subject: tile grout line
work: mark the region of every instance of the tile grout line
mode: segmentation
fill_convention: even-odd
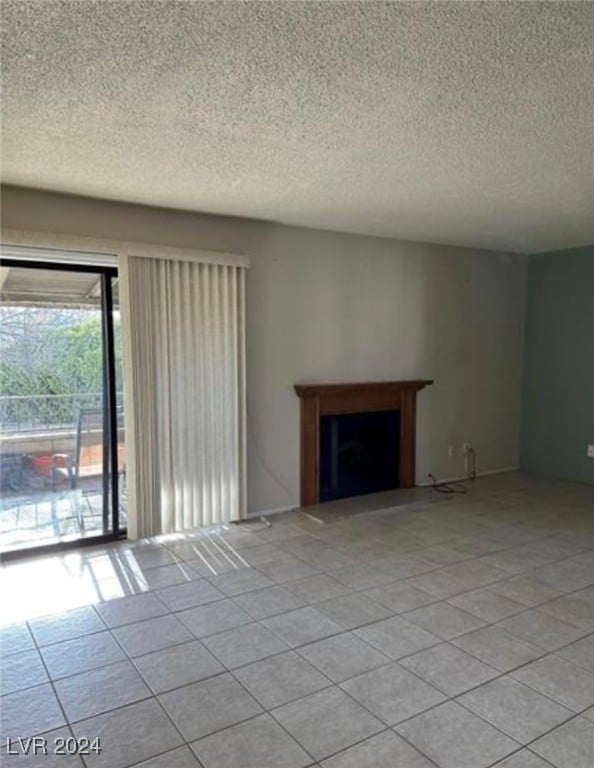
[[[531,572],[540,568],[545,567],[548,565],[554,564],[556,562],[561,562],[562,560],[571,559],[579,555],[575,553],[574,554],[568,555],[557,560],[550,561],[539,566],[537,566],[519,574],[513,573],[505,577],[506,578],[499,579],[495,582],[492,582],[474,587],[461,593],[457,593],[447,598],[436,598],[431,604],[435,604],[444,603],[449,606],[448,600],[455,596],[459,594],[464,594],[467,592],[472,591],[483,588],[487,589],[495,584],[500,582],[509,580],[517,576],[526,576],[530,577]],[[529,661],[524,664],[517,667],[512,668],[491,679],[491,680],[495,680],[500,678],[505,675],[509,674],[517,669],[521,669],[522,667],[551,655],[558,653],[568,646],[572,645],[582,639],[586,639],[586,637],[590,637],[591,633],[586,631],[586,635],[584,637],[574,640],[563,645],[558,648],[551,650],[547,649],[543,649],[544,651],[543,655]],[[562,590],[561,594],[549,600],[544,601],[541,603],[537,603],[532,605],[526,606],[524,610],[520,611],[514,615],[520,615],[527,612],[531,610],[538,610],[538,608],[547,604],[548,603],[561,598],[566,597],[582,590],[587,587],[583,587],[567,592]],[[294,579],[287,582],[279,582],[274,579],[275,584],[274,586],[278,585],[282,588],[286,588],[292,591],[289,585],[293,583],[303,579]],[[406,618],[406,613],[412,611],[416,610],[414,608],[407,611],[394,614],[390,617],[385,618],[394,618],[396,617],[401,616],[407,621],[411,621],[414,625],[414,621]],[[366,625],[360,625],[357,627],[350,629],[344,629],[340,632],[330,636],[331,637],[336,637],[336,636],[347,632],[352,633],[353,630],[362,626],[367,626],[370,624],[378,623],[376,622],[370,622]],[[363,593],[373,588],[374,587],[369,588],[369,587],[362,589],[356,590],[352,590],[352,587],[348,587],[349,590],[351,590],[347,595],[359,594]],[[414,576],[410,577],[402,577],[386,583],[388,584],[385,585],[397,583],[402,583],[402,582],[406,583],[409,578],[414,578]],[[584,709],[568,718],[564,723],[569,722],[582,714],[591,707],[589,706]],[[306,647],[309,643],[305,644],[302,644],[291,649],[291,651],[303,658],[301,653],[298,649]],[[460,562],[466,562],[479,561],[483,558],[474,556],[475,557],[470,557],[464,560]],[[463,634],[449,639],[454,641],[458,637],[462,637],[466,635],[476,631],[481,628],[476,628],[466,633],[461,633]],[[231,596],[227,595],[223,595],[219,600],[223,600],[226,598],[230,600],[231,602],[235,603],[234,598],[239,595]],[[393,663],[398,663],[404,659],[408,657],[406,656],[396,660],[389,659],[386,663],[388,664]],[[167,605],[165,606],[167,613],[164,615],[176,615],[176,612],[172,611]],[[541,537],[535,540],[536,542],[540,541],[544,541],[549,538],[552,538],[553,534],[549,534],[549,535],[545,537]],[[483,626],[490,627],[497,626],[498,622],[488,622]],[[444,642],[450,645],[455,648],[456,648],[451,641],[440,638],[440,642]],[[254,622],[250,622],[242,626],[249,626],[253,623],[261,623],[259,622],[265,619],[259,620],[256,619]],[[442,568],[448,566],[440,566],[438,565],[430,571],[425,572],[431,572],[435,570],[439,570]],[[578,667],[581,667],[581,665],[568,659],[565,660],[569,662],[567,663],[573,664]],[[202,638],[197,637],[190,629],[190,633],[202,644]],[[460,697],[472,690],[474,690],[474,688],[466,690],[457,696]],[[125,652],[127,658],[134,664],[134,658]],[[377,650],[370,644],[362,638],[358,638],[375,650]],[[485,722],[490,722],[476,713],[474,711],[473,714],[481,719],[485,720]],[[463,609],[458,609],[466,613],[470,616],[474,616],[475,615]],[[547,734],[542,734],[536,738],[531,742],[527,742],[530,744],[536,740],[542,737]],[[494,728],[502,733],[506,733],[499,729],[491,723],[488,723]],[[455,701],[456,697],[448,697],[446,701]],[[537,694],[549,698],[546,694],[541,693],[540,691],[536,691]],[[500,551],[504,551],[507,549],[513,549],[513,547],[503,547]],[[591,548],[587,548],[586,550],[581,550],[581,553],[583,553],[591,551]],[[307,603],[307,607],[313,607],[315,610],[315,604]],[[332,680],[331,682],[332,685],[340,688],[340,684],[335,684]],[[577,627],[576,625],[576,629],[580,629],[580,631],[584,631],[585,627]],[[249,590],[244,593],[238,593],[241,594],[246,594],[253,591],[258,591],[256,590]],[[464,650],[461,651],[464,653],[469,653],[470,656],[473,656],[472,652],[468,652]],[[113,628],[107,626],[107,631],[111,632]],[[146,592],[156,591],[152,587]],[[35,643],[35,647],[39,654],[39,647]],[[231,670],[228,670],[235,680],[236,679]],[[301,559],[296,555],[289,553],[297,559]],[[325,572],[328,575],[332,577],[332,572]],[[423,680],[423,683],[431,685],[428,681]],[[275,615],[283,615],[283,613],[287,613],[291,611],[283,612]],[[372,560],[369,564],[373,569],[373,561]],[[166,647],[175,647],[180,644],[174,644],[171,646]],[[369,597],[369,594],[364,596],[367,597],[373,601],[373,598]],[[512,637],[517,637],[513,633],[509,632]],[[462,704],[461,704],[467,711],[471,711],[466,707]],[[201,607],[199,606],[189,606],[190,609],[196,607]],[[155,596],[163,602],[158,594]],[[416,674],[412,670],[408,670],[412,674]],[[418,713],[412,717],[415,717],[423,713]],[[362,560],[362,564],[365,564],[366,560]],[[289,652],[286,650],[279,653],[284,653]],[[298,697],[295,701],[299,700],[299,698],[305,698],[303,697]],[[158,651],[152,651],[147,653],[159,652]],[[481,617],[477,617],[482,621],[484,621]],[[307,565],[311,567],[310,563],[306,563]],[[363,706],[358,702],[356,703],[360,706]],[[483,663],[485,663],[480,658],[479,660]],[[180,618],[181,623],[185,623]],[[518,640],[522,640],[522,638],[518,637]],[[509,738],[509,734],[505,734],[508,738]],[[87,635],[83,635],[82,637],[89,636]],[[51,679],[50,677],[50,682],[54,682]],[[531,686],[527,685],[528,688],[531,688]],[[544,586],[548,586],[545,582]],[[218,600],[212,602],[220,602]],[[229,631],[233,631],[231,627]],[[213,635],[221,633],[213,633]],[[169,587],[164,587],[165,590]],[[31,631],[30,626],[28,631]],[[554,701],[554,698],[549,700]],[[325,573],[321,571],[318,573]],[[570,624],[573,622],[566,622]],[[418,677],[422,680],[424,678]],[[303,535],[309,535],[307,534],[300,534]],[[126,625],[119,625],[122,626],[128,626]],[[437,547],[440,544],[436,544]],[[424,548],[428,547],[423,547],[420,551]],[[160,565],[155,567],[161,567]],[[334,570],[340,570],[339,568]],[[176,586],[175,584],[170,586]],[[162,588],[156,588],[161,590]],[[331,600],[336,598],[330,598]],[[95,607],[92,604],[91,607]],[[452,606],[456,608],[458,606]],[[554,615],[552,618],[556,618]],[[131,623],[137,623],[136,621]],[[187,640],[186,642],[192,642]],[[317,640],[312,642],[318,642]],[[408,654],[413,656],[414,654]],[[148,654],[142,654],[143,656]],[[270,658],[269,656],[264,658]],[[253,661],[248,663],[254,663]],[[481,685],[475,687],[481,687]],[[554,727],[560,727],[559,725]],[[415,749],[419,750],[415,746]],[[109,666],[107,665],[101,665],[104,666]],[[154,697],[157,698],[156,694]],[[455,539],[459,537],[454,537]],[[495,565],[491,567],[496,567]],[[320,602],[325,602],[324,600]],[[392,610],[391,608],[387,610]],[[269,616],[265,618],[270,618]],[[226,629],[222,631],[227,631]],[[456,650],[461,650],[460,648]],[[246,666],[245,664],[241,666]],[[176,690],[175,688],[171,690]],[[128,706],[127,704],[123,706]],[[113,638],[117,640],[117,638]],[[484,683],[480,685],[486,684]],[[365,707],[362,708],[366,709]],[[46,670],[47,673],[47,667]],[[178,585],[181,586],[183,585]],[[378,585],[381,586],[383,585]],[[410,585],[413,586],[415,585]],[[550,614],[545,614],[548,615]],[[154,617],[149,617],[152,618]],[[415,625],[418,626],[420,625]],[[207,637],[209,636],[204,636]],[[179,643],[182,644],[184,643]],[[274,654],[277,655],[279,654]],[[111,662],[114,663],[116,662]],[[489,682],[491,681],[486,681]],[[523,684],[525,683],[520,683]],[[536,689],[531,689],[534,690]],[[441,702],[444,703],[446,702]],[[561,702],[556,702],[559,703]],[[427,711],[429,710],[424,710]],[[407,721],[402,721],[405,722]],[[186,743],[188,742],[183,742]],[[429,597],[429,593],[428,594]],[[315,669],[315,665],[314,666]]]
[[[191,640],[185,640],[178,643],[173,643],[160,649],[156,649],[136,656],[133,656],[126,651],[126,650],[121,644],[116,636],[112,632],[111,628],[107,627],[105,630],[100,630],[96,632],[85,635],[78,636],[77,638],[71,638],[72,640],[77,639],[84,637],[89,636],[89,634],[98,634],[101,632],[108,631],[115,641],[125,654],[126,658],[125,660],[131,663],[138,672],[136,666],[134,663],[134,659],[139,658],[150,655],[152,653],[157,653],[161,651],[169,648],[176,647],[192,642],[196,641],[200,642],[203,647],[210,653],[212,653],[208,647],[202,642],[202,638],[197,637],[190,629],[186,627],[190,632],[194,638]],[[466,635],[484,628],[496,626],[496,622],[492,624],[489,624],[484,627],[477,629],[471,630],[467,633],[464,633],[448,640],[436,636],[437,641],[434,645],[427,648],[420,651],[414,651],[413,653],[400,657],[397,659],[392,659],[391,657],[387,657],[389,660],[386,665],[390,663],[400,663],[400,661],[415,655],[423,650],[428,650],[436,645],[446,644],[450,645],[457,650],[463,653],[468,653],[479,661],[484,664],[485,662],[471,652],[459,648],[451,643],[450,640],[455,640]],[[554,655],[565,648],[579,641],[591,636],[592,633],[588,633],[578,640],[571,641],[563,645],[556,649],[552,650],[543,649],[544,653],[542,655],[530,660],[530,661],[516,667],[513,667],[502,673],[499,669],[500,674],[490,679],[488,682],[498,679],[529,664],[542,659],[548,656]],[[356,627],[352,629],[344,629],[339,632],[333,634],[323,638],[305,643],[295,646],[291,646],[276,653],[264,658],[271,658],[285,653],[289,650],[299,653],[299,649],[320,641],[321,640],[331,639],[347,633],[354,634],[354,630],[370,626],[379,622],[370,622],[370,623]],[[69,678],[81,674],[106,667],[118,663],[122,663],[123,660],[120,659],[112,662],[85,670],[75,673],[71,675],[66,675],[59,678],[51,678],[48,673],[48,678],[53,681],[54,680],[60,680]],[[240,627],[236,627],[234,628],[230,628],[221,632],[215,633],[205,637],[212,637],[219,634],[223,634],[225,632],[231,632]],[[375,647],[363,638],[362,638],[357,635],[354,636],[363,641],[375,651],[379,651]],[[151,617],[141,620],[138,622],[133,622],[134,624],[138,623],[142,623],[144,621],[149,621],[155,618],[161,618],[161,616]],[[45,662],[38,646],[34,639],[37,651],[42,658],[47,673],[48,671]],[[29,686],[10,693],[17,693],[23,690],[28,690],[38,685],[38,684],[31,686]],[[464,695],[464,694],[473,690],[481,685],[486,684],[484,683],[479,684],[479,685],[465,691],[461,694],[457,694],[457,696]],[[260,621],[256,620],[243,625],[239,625],[246,627],[252,624],[260,624]],[[583,668],[581,664],[577,664],[568,659],[564,659],[578,668]],[[403,614],[398,614],[379,621],[389,620],[391,618],[397,618]],[[248,662],[245,664],[243,664],[236,668],[238,669],[248,665],[256,662]],[[60,641],[43,647],[49,647],[49,645],[57,645],[61,642],[69,642],[69,640],[64,641]],[[528,684],[526,687],[530,688],[541,695],[547,695],[541,693],[535,689],[533,689]],[[561,702],[556,701],[555,699],[550,699],[559,705],[564,706]],[[168,614],[163,614],[162,616],[169,615],[176,616],[170,610]],[[444,691],[440,691],[450,698],[452,699],[456,697],[451,697]],[[114,628],[117,629],[121,626],[131,626],[131,623],[126,625],[120,625]],[[427,681],[417,675],[416,676],[420,679],[427,683]],[[195,607],[202,607],[202,605],[206,605],[208,604],[203,604]],[[413,674],[416,674],[411,670],[407,670]],[[437,690],[441,690],[436,686],[432,686],[437,688]],[[178,686],[182,688],[187,686]],[[212,675],[208,677],[216,676],[217,675]],[[522,638],[518,638],[518,639],[522,641]],[[3,695],[11,695],[9,693]],[[314,607],[312,606],[304,606],[307,607]],[[487,666],[493,666],[488,664],[487,664]],[[268,629],[266,626],[264,629]],[[406,666],[405,669],[409,669]],[[201,679],[207,679],[206,677]],[[170,690],[176,690],[175,688]],[[285,615],[283,614],[277,614],[280,615]],[[280,638],[282,642],[282,638],[278,637]],[[190,683],[186,685],[193,684]],[[273,632],[273,634],[277,634]],[[382,653],[381,651],[378,652]]]
[[[576,556],[575,552],[575,554],[567,555],[557,560],[550,561],[549,563],[537,566],[536,566],[518,574],[519,573],[510,573],[507,577],[503,578],[477,586],[475,586],[467,590],[463,590],[462,592],[456,593],[447,597],[436,597],[436,602],[442,601],[446,601],[452,598],[481,588],[488,588],[494,584],[498,583],[501,581],[506,581],[517,576],[524,575],[547,565],[551,565],[557,563],[564,561],[562,560],[570,559]],[[425,573],[429,573],[446,568],[451,566],[449,565],[456,565],[456,563],[451,564],[443,565],[435,565],[431,568],[425,571],[420,574],[416,574],[421,576]],[[390,584],[402,581],[406,581],[411,578],[415,578],[415,574],[411,576],[403,576],[399,578],[387,582],[384,586],[388,586]],[[459,562],[481,561],[483,556],[475,556]],[[372,558],[366,563],[362,561],[361,565],[365,564],[369,565],[373,568],[373,562],[380,558]],[[325,574],[330,575],[343,568],[338,568],[330,571],[320,571],[320,573],[327,573]],[[367,590],[373,589],[375,587],[367,587],[357,590],[353,590],[353,592],[363,592]],[[563,593],[561,596],[572,594],[575,592],[580,591],[580,589],[576,589],[578,590],[573,590],[567,593]],[[145,591],[137,594],[145,594],[148,592],[155,592],[157,591],[149,588]],[[406,552],[404,553],[399,553],[405,556],[409,554],[414,557],[414,552]],[[209,576],[201,577],[209,582],[211,578],[217,578],[215,577]],[[163,566],[153,566],[152,568],[148,568],[145,570],[154,570],[154,569]],[[527,606],[527,609],[534,608],[540,604],[536,604],[532,606]],[[290,583],[293,581],[298,581],[301,579],[295,579],[284,583]],[[254,566],[247,566],[250,568],[254,568],[256,571],[258,568]],[[230,572],[238,572],[244,569],[238,569]],[[182,558],[177,564],[185,562]],[[580,554],[587,551],[591,549],[582,550]],[[267,576],[262,571],[257,571],[260,573],[265,576]],[[123,597],[131,597],[135,596],[134,594],[132,595],[128,595]],[[159,599],[163,602],[159,595],[154,595]],[[350,585],[344,585],[351,589],[352,591],[352,587]],[[419,550],[413,550],[417,552],[422,551],[423,547]],[[95,607],[95,604],[90,604],[89,607]],[[553,535],[551,534],[544,538],[549,538]],[[175,565],[176,562],[165,565]],[[156,589],[167,589],[168,587],[158,588]],[[199,579],[189,580],[192,581],[197,581],[201,579]],[[230,598],[233,596],[227,595],[224,596]],[[297,557],[289,552],[288,554],[292,555],[293,557]],[[219,575],[224,576],[225,574],[224,572]],[[245,590],[248,592],[257,590]],[[550,601],[547,600],[542,603],[543,604]],[[174,586],[182,586],[183,584],[179,585],[171,585]],[[123,598],[112,598],[116,600]],[[111,600],[107,600],[106,602],[111,602]],[[513,547],[509,547],[509,549],[513,549]],[[284,586],[278,582],[280,586]],[[164,606],[169,610],[168,606]],[[381,572],[381,569],[377,569]],[[378,587],[383,585],[377,585]],[[238,594],[244,594],[243,592]],[[551,599],[557,599],[556,597]],[[46,615],[52,615],[51,613]],[[424,592],[425,590],[420,589]],[[465,536],[461,538],[466,538]],[[499,570],[504,570],[503,568]],[[410,586],[415,586],[414,584]],[[426,593],[429,595],[431,593]],[[547,586],[546,584],[543,586]],[[419,589],[418,587],[415,588]]]

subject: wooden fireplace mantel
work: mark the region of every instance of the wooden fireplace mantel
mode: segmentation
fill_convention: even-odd
[[[324,415],[393,410],[400,410],[400,436],[399,469],[400,487],[414,487],[415,481],[416,396],[419,390],[433,383],[431,379],[381,382],[295,385],[295,390],[301,401],[301,506],[319,503],[320,442],[320,416]]]

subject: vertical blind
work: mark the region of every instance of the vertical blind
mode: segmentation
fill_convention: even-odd
[[[138,538],[240,519],[245,513],[245,333],[244,300],[245,268],[184,260],[125,256],[120,258],[120,282],[125,374],[126,426],[128,450],[127,481],[129,537]]]

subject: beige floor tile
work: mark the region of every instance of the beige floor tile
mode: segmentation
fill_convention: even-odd
[[[257,768],[304,768],[312,763],[312,757],[268,715],[264,714],[246,722],[236,725],[192,743],[192,748],[205,768],[239,768],[243,766],[257,766]]]
[[[315,759],[320,760],[331,755],[383,730],[385,726],[339,689],[335,687],[311,695],[273,710],[272,715]]]
[[[396,727],[396,731],[442,768],[484,768],[507,756],[518,748],[518,744],[484,721],[459,705],[450,701],[412,719]]]
[[[488,681],[499,674],[498,670],[478,660],[447,643],[442,644],[428,649],[402,659],[400,663],[409,670],[417,675],[449,696],[455,696]]]
[[[526,744],[574,716],[573,712],[511,678],[504,676],[479,687],[457,699],[458,703],[462,704],[520,743]]]
[[[322,768],[383,768],[388,765],[397,768],[434,768],[434,765],[397,734],[391,731],[385,731],[339,753],[321,763]]]

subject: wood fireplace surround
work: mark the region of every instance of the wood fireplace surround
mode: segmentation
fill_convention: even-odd
[[[415,486],[416,395],[418,391],[434,382],[430,380],[408,380],[404,381],[310,385],[295,385],[295,390],[301,401],[301,505],[305,506],[319,503],[320,473],[320,419],[321,415],[356,413],[390,410],[400,410],[400,435],[399,468],[400,487],[406,488]]]

